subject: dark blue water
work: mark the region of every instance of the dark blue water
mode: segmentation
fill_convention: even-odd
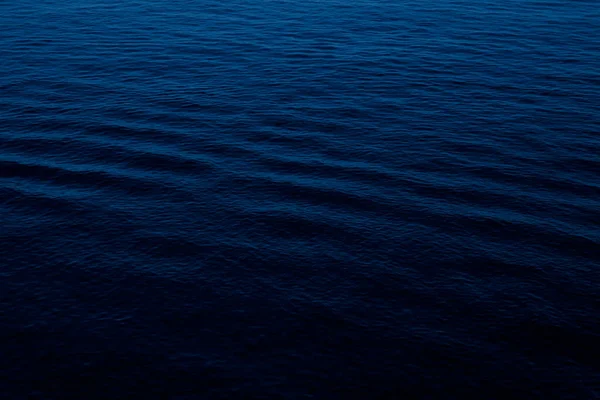
[[[20,2],[7,0],[0,3],[0,391],[6,399],[278,399],[499,398],[596,398],[600,393],[600,8],[598,1],[514,0],[311,0],[307,1],[271,0],[45,0]]]

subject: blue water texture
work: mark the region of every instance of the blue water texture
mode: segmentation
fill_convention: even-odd
[[[70,0],[0,1],[0,394],[5,399],[468,399],[591,399],[600,397],[600,4],[595,0]]]

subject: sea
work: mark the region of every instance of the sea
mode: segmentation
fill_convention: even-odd
[[[118,399],[547,399],[600,399],[600,4],[595,0],[91,0],[0,1],[0,398],[9,400]]]

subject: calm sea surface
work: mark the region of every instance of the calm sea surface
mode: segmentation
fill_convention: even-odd
[[[5,399],[380,399],[549,398],[600,398],[600,8],[597,0],[562,1],[550,0],[187,0],[5,0],[0,3],[0,392]]]

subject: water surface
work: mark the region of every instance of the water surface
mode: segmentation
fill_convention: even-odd
[[[595,398],[599,381],[600,249],[600,9],[596,1],[514,0],[352,0],[348,1],[202,0],[44,0],[24,3],[10,0],[0,3],[0,389],[10,399],[110,398],[235,399],[463,398],[467,395],[489,398]]]

